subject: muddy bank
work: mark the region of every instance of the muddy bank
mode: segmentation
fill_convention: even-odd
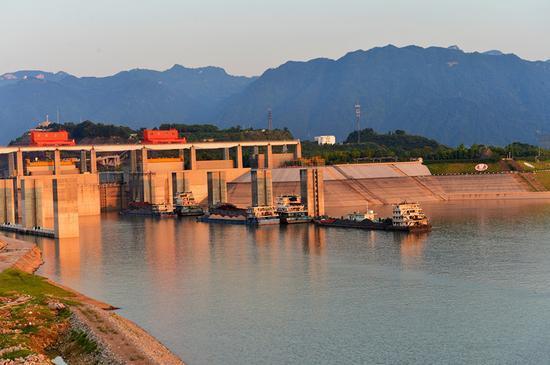
[[[51,364],[50,358],[59,356],[72,365],[103,364],[113,365],[126,364],[184,365],[182,361],[148,333],[132,322],[114,313],[113,306],[93,299],[33,274],[42,264],[41,251],[33,244],[0,236],[0,310],[3,314],[2,330],[12,337],[12,342],[0,343],[4,348],[0,347],[4,352],[0,359],[0,365],[27,364]],[[38,322],[32,329],[35,334],[31,333],[26,337],[22,337],[29,329],[19,327],[21,322],[31,321],[27,318],[12,318],[12,307],[18,307],[23,314],[42,311],[52,320],[48,323]],[[20,348],[20,342],[33,345],[26,348]],[[38,292],[38,288],[47,288],[42,292]],[[24,285],[17,287],[20,280]]]

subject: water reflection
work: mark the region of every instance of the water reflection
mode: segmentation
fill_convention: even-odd
[[[429,233],[415,233],[393,232],[394,242],[399,245],[400,249],[402,265],[408,269],[417,269],[423,264],[423,256]]]
[[[435,227],[431,233],[417,234],[325,228],[309,225],[251,228],[241,226],[198,223],[192,219],[162,220],[120,216],[113,214],[82,220],[80,240],[33,239],[43,248],[45,263],[39,272],[80,291],[122,308],[121,313],[144,327],[190,363],[227,364],[279,363],[308,364],[419,363],[453,363],[458,357],[466,363],[520,363],[526,356],[541,364],[550,358],[546,343],[550,342],[550,269],[549,232],[550,206],[542,203],[490,202],[449,203],[423,205]],[[382,216],[388,207],[377,209]],[[534,337],[540,345],[531,346]]]

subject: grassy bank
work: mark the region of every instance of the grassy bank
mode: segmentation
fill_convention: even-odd
[[[550,190],[550,171],[538,171],[534,173],[534,178],[546,188],[546,190]]]
[[[533,171],[546,170],[550,170],[550,161],[535,161],[517,160],[518,163],[524,171],[528,171],[529,172]]]
[[[46,279],[14,269],[8,269],[0,273],[0,359],[13,359],[36,355],[47,357],[52,354],[53,349],[59,340],[66,337],[75,344],[74,351],[86,353],[91,349],[95,349],[94,345],[79,333],[73,334],[70,328],[71,307],[79,304],[73,300],[75,295],[49,283]]]
[[[465,174],[480,173],[475,170],[475,166],[481,162],[426,162],[425,164],[428,168],[432,174],[436,175],[449,174]],[[484,172],[490,173],[494,173],[506,171],[510,170],[508,166],[499,162],[482,162],[488,164],[488,169]]]

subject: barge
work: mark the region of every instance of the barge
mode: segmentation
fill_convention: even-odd
[[[214,207],[209,209],[207,213],[202,216],[197,218],[198,221],[205,222],[221,223],[236,224],[246,224],[246,216],[247,210],[245,209],[239,208],[232,204],[228,203],[220,203]]]
[[[222,203],[208,210],[208,213],[201,217],[197,217],[197,221],[206,222],[250,225],[255,226],[280,224],[279,217],[272,206],[266,206],[250,207],[246,209],[236,207],[235,205],[228,203]]]
[[[128,208],[120,213],[126,215],[147,216],[151,216],[155,217],[162,218],[174,217],[175,215],[173,208],[166,204],[154,204],[143,202],[133,202],[128,204]]]
[[[402,202],[393,206],[392,217],[384,218],[376,218],[374,211],[368,210],[364,213],[355,212],[344,217],[340,218],[323,218],[317,219],[313,222],[319,226],[331,227],[352,228],[371,230],[400,231],[407,232],[427,232],[431,230],[432,226],[418,203],[412,203]]]

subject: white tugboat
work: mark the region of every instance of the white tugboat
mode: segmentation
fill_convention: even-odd
[[[304,223],[308,223],[312,220],[307,214],[307,209],[303,203],[302,205],[301,196],[297,195],[282,195],[277,197],[276,204],[277,214],[279,215],[281,223],[286,224]]]
[[[418,203],[411,203],[403,202],[393,206],[393,210],[392,223],[394,227],[399,227],[404,229],[413,230],[427,230],[431,229],[431,225],[428,219],[422,209]]]

